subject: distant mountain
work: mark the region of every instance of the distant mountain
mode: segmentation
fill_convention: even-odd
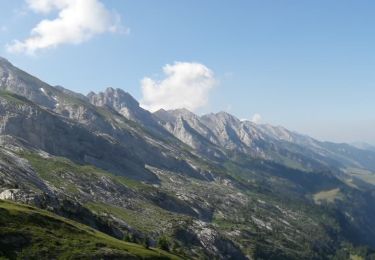
[[[365,150],[374,151],[375,151],[375,146],[371,145],[367,143],[361,142],[354,142],[356,143],[352,143],[351,145],[357,148]]]
[[[329,167],[333,165],[338,168],[357,168],[375,171],[375,153],[370,149],[364,151],[352,146],[345,144],[338,144],[318,141],[310,137],[293,132],[279,126],[278,127],[266,124],[256,124],[249,121],[242,121],[230,114],[223,112],[212,114],[204,115],[200,117],[184,109],[167,111],[161,110],[154,113],[155,116],[159,118],[160,123],[170,132],[183,142],[197,149],[199,145],[205,143],[204,147],[214,147],[218,150],[228,150],[234,152],[247,154],[253,157],[285,163],[289,161],[296,167],[311,169],[315,167]]]
[[[0,257],[21,258],[40,246],[41,241],[51,241],[46,247],[50,253],[44,256],[56,257],[61,250],[71,250],[71,257],[88,258],[94,256],[119,258],[128,253],[139,256],[126,247],[131,245],[104,237],[97,230],[115,238],[171,251],[174,255],[161,254],[171,258],[175,255],[185,259],[348,259],[355,256],[374,257],[375,237],[375,173],[375,151],[346,144],[322,142],[280,127],[243,121],[225,112],[215,113],[199,116],[185,109],[161,110],[154,113],[144,110],[130,94],[120,89],[109,88],[99,93],[92,92],[85,96],[59,86],[51,86],[17,68],[4,59],[0,59],[0,198],[34,206],[51,213],[9,202],[0,202]],[[85,235],[80,236],[82,252],[78,254],[76,245],[66,245],[62,238],[76,239],[77,221],[94,229],[83,227]],[[136,245],[139,255],[156,253]],[[59,229],[59,236],[48,232],[52,224]],[[28,230],[22,228],[20,222],[26,219],[30,220]],[[66,223],[72,223],[72,236],[67,234]],[[37,229],[44,235],[30,240]],[[10,217],[12,208],[17,210],[17,218]],[[56,214],[65,218],[55,222]]]

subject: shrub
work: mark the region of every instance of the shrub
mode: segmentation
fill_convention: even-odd
[[[167,251],[171,250],[169,248],[169,242],[167,238],[168,237],[162,236],[160,237],[159,238],[157,244],[158,247],[163,250]]]

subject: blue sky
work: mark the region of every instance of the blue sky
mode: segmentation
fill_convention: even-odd
[[[0,1],[0,55],[8,59],[16,65],[53,85],[58,84],[78,92],[100,91],[109,86],[125,89],[140,101],[146,96],[142,89],[142,79],[149,78],[150,88],[165,87],[165,92],[186,93],[179,90],[173,91],[168,80],[162,81],[167,77],[162,70],[169,63],[174,73],[181,73],[183,66],[175,70],[175,61],[185,64],[200,64],[214,74],[215,83],[203,92],[205,96],[200,105],[192,106],[198,113],[214,112],[225,110],[241,118],[251,119],[255,113],[261,115],[263,122],[284,126],[320,139],[342,142],[364,141],[375,144],[375,75],[375,1],[318,1],[266,1],[238,0],[234,1],[198,0],[171,1],[167,0],[150,1],[142,0],[101,0],[107,11],[116,17],[120,30],[99,32],[77,44],[65,43],[53,48],[40,48],[31,55],[24,52],[9,51],[9,46],[16,40],[22,41],[30,35],[30,31],[43,19],[54,19],[61,10],[57,8],[47,13],[35,12],[24,0]],[[161,104],[165,99],[160,98],[157,104]],[[193,80],[199,81],[203,74]]]

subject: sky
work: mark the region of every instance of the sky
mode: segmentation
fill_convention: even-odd
[[[183,106],[199,114],[211,112],[226,111],[242,119],[282,126],[319,139],[340,142],[367,142],[375,145],[375,8],[375,1],[323,0],[272,0],[238,0],[234,1],[216,0],[156,0],[5,0],[0,2],[0,56],[5,57],[15,65],[52,85],[60,85],[77,92],[86,94],[90,91],[101,91],[108,87],[121,88],[133,95],[143,107],[152,111],[162,108],[171,109]]]

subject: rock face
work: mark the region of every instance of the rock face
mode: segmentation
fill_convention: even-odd
[[[201,116],[199,116],[185,109],[169,110],[171,111],[160,110],[154,113],[160,123],[167,130],[184,143],[199,151],[207,156],[213,155],[212,158],[216,157],[221,159],[226,158],[222,151],[229,150],[238,153],[247,154],[251,156],[263,159],[276,161],[282,163],[286,160],[294,160],[308,168],[311,166],[323,168],[328,166],[334,165],[338,167],[361,167],[366,169],[375,170],[375,153],[370,150],[362,150],[349,145],[337,144],[318,141],[310,137],[293,132],[279,126],[273,126],[266,124],[256,124],[249,121],[242,121],[232,115],[225,112],[213,113]]]
[[[160,124],[164,126],[166,130],[167,130],[180,140],[186,144],[190,146],[199,152],[214,159],[223,160],[225,159],[225,155],[222,150],[218,145],[219,141],[212,131],[205,125],[201,118],[189,111],[185,109],[179,109],[175,110],[167,111],[163,110],[159,110],[153,114],[158,118]]]
[[[116,111],[123,116],[129,120],[136,122],[142,126],[150,130],[159,137],[165,137],[170,138],[169,132],[165,131],[165,129],[159,125],[155,117],[148,111],[141,108],[138,102],[128,93],[120,89],[107,88],[104,92],[97,93],[91,92],[86,96],[92,104],[99,107],[108,107]]]
[[[46,107],[53,108],[56,102],[49,94],[51,89],[49,85],[15,67],[8,61],[4,58],[0,58],[0,90],[4,90],[18,94],[25,97],[30,100],[42,105]]]
[[[146,180],[152,180],[156,178],[144,168],[143,162],[128,150],[117,144],[113,143],[104,136],[98,135],[70,120],[53,113],[38,106],[20,99],[16,96],[7,96],[0,97],[0,134],[5,135],[10,135],[25,141],[31,146],[55,155],[66,157],[76,162],[96,165],[98,167],[115,172],[120,175],[125,175]]]
[[[243,122],[228,113],[222,112],[215,114],[210,114],[200,117],[185,109],[167,111],[161,110],[154,113],[160,120],[164,124],[165,128],[171,132],[182,141],[192,146],[197,147],[195,143],[199,144],[205,141],[223,149],[235,150],[242,152],[257,153],[256,144],[258,142],[262,142],[267,138],[262,132],[257,129],[255,125],[250,122]],[[196,142],[192,142],[193,138],[192,138],[195,134]]]
[[[375,152],[342,144],[324,143],[280,127],[256,124],[241,120],[225,112],[199,116],[185,109],[168,111],[160,110],[153,114],[141,108],[136,100],[123,90],[109,88],[97,94],[92,92],[85,96],[58,86],[53,87],[16,68],[4,59],[0,59],[0,181],[0,198],[30,204],[89,225],[115,237],[131,239],[139,243],[148,239],[152,246],[165,235],[172,251],[189,259],[211,258],[218,259],[318,259],[349,251],[352,247],[340,248],[346,244],[374,246],[375,190],[373,185],[357,178],[349,169],[362,170],[369,174],[375,169]],[[329,199],[324,199],[324,194],[331,194]],[[319,205],[313,202],[319,196]]]
[[[18,190],[14,189],[10,189],[8,190],[4,190],[4,191],[0,193],[0,199],[3,200],[12,200],[16,201],[17,197],[16,195]]]
[[[0,183],[2,188],[8,190],[9,188],[11,189],[1,196],[6,196],[2,199],[6,199],[5,197],[8,196],[12,197],[14,192],[12,192],[12,188],[17,188],[18,184],[27,184],[27,187],[35,187],[48,193],[48,188],[43,181],[40,180],[40,179],[30,165],[27,160],[21,158],[15,153],[7,149],[2,148],[0,151],[1,156],[0,161],[1,175],[1,179]]]
[[[139,103],[128,93],[120,89],[114,89],[110,87],[103,92],[96,94],[94,92],[90,92],[87,96],[91,103],[96,106],[108,106],[112,108],[117,111],[121,111],[122,109],[126,109],[126,111],[131,111],[139,109]]]

